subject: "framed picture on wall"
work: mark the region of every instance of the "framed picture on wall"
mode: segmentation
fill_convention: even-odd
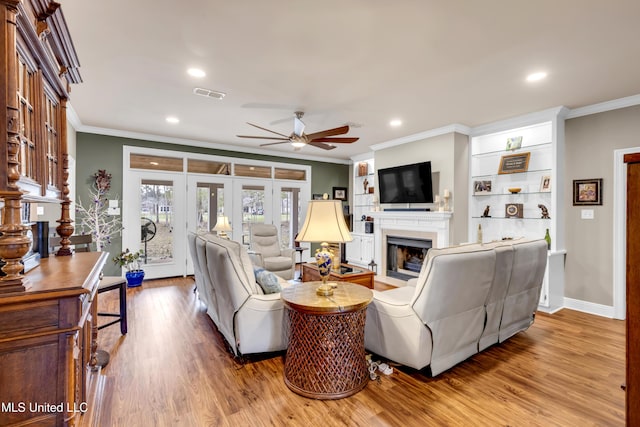
[[[573,205],[602,205],[602,184],[603,178],[597,179],[589,179],[573,180]]]
[[[550,181],[551,183],[551,177],[549,176],[542,176],[540,186],[540,192],[550,192],[551,190],[551,186]]]
[[[346,201],[347,199],[347,188],[345,187],[333,187],[333,199],[338,200]]]

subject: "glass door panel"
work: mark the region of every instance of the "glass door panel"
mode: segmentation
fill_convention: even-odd
[[[234,240],[239,241],[246,245],[249,245],[249,232],[251,223],[271,223],[274,215],[272,205],[272,184],[268,182],[253,180],[240,180],[236,178],[235,184],[239,198],[234,205],[234,213],[233,218],[241,218],[241,228],[234,227],[233,232]]]
[[[188,224],[187,225],[188,231],[199,233],[211,232],[216,224],[218,216],[223,215],[227,216],[233,228],[233,222],[230,213],[233,199],[231,179],[227,178],[190,174],[188,178],[187,211]],[[187,274],[193,274],[193,265],[190,255],[189,248],[187,248]]]
[[[130,172],[123,187],[132,189],[123,195],[123,249],[134,251],[142,249],[144,253],[142,267],[145,272],[145,279],[182,275],[186,274],[186,249],[185,216],[186,194],[183,175],[148,171]]]

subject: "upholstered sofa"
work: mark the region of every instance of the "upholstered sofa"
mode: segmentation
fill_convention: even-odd
[[[206,305],[207,313],[229,344],[235,355],[277,351],[286,349],[284,329],[284,308],[279,292],[275,293],[265,294],[262,288],[256,281],[255,271],[246,249],[237,242],[220,238],[213,234],[197,234],[190,232],[188,236],[188,242],[193,262],[196,286],[200,300]],[[289,286],[288,282],[280,278],[278,282],[283,287]]]
[[[526,329],[533,323],[541,289],[547,258],[547,243],[543,239],[510,241],[479,245],[471,245],[429,250],[418,278],[406,286],[383,292],[374,291],[373,302],[368,306],[365,330],[365,347],[370,351],[395,362],[417,369],[429,366],[431,375],[435,376],[494,344],[502,342],[517,333]]]

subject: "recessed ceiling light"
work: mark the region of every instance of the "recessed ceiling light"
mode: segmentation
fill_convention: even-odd
[[[171,124],[177,124],[181,121],[176,117],[172,116],[168,116],[167,118],[166,116],[166,121]]]
[[[402,121],[398,119],[394,119],[389,122],[390,126],[394,127],[398,127],[402,125]]]
[[[545,72],[534,72],[536,73],[529,74],[526,79],[527,81],[532,82],[541,80],[547,77],[547,73]]]
[[[202,78],[206,76],[206,74],[203,70],[196,68],[189,68],[187,71],[188,74],[193,77],[198,78]]]

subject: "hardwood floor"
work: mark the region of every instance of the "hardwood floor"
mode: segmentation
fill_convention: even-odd
[[[143,282],[143,287],[128,289],[129,334],[121,337],[117,325],[100,331],[99,348],[111,352],[111,361],[101,372],[103,402],[82,423],[103,426],[366,426],[468,426],[576,426],[580,425],[623,426],[625,397],[620,385],[624,382],[625,322],[565,310],[551,315],[538,314],[534,326],[504,343],[494,346],[435,378],[430,378],[423,372],[396,366],[392,375],[370,382],[363,391],[351,397],[334,401],[316,401],[299,396],[288,389],[283,380],[283,353],[250,357],[245,360],[234,359],[194,293],[191,277]],[[99,304],[101,308],[115,308],[117,299],[106,294]]]

